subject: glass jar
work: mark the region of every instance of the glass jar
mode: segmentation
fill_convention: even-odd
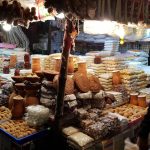
[[[113,71],[112,76],[113,74],[112,79],[113,85],[117,85],[121,84],[121,80],[120,71]]]
[[[9,58],[5,58],[3,62],[3,73],[5,74],[9,74],[10,70],[10,67],[9,69],[10,66],[9,67],[10,64],[10,59]]]

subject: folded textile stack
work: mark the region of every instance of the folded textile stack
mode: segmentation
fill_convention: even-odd
[[[133,61],[135,62],[139,62],[143,65],[148,65],[148,53],[144,52],[145,51],[133,50],[132,50],[127,51],[136,57]]]
[[[122,93],[113,91],[107,91],[106,94],[112,94],[115,98],[116,101],[121,102],[123,101]]]
[[[98,76],[100,75],[98,74],[102,74],[106,72],[105,69],[105,65],[103,64],[91,64],[89,68],[90,69],[92,69],[95,75]]]
[[[147,85],[146,79],[147,77],[145,73],[144,72],[144,71],[132,69],[133,70],[129,69],[125,69],[121,71],[122,82],[125,86],[125,87],[128,92],[139,91],[141,89],[145,88]]]
[[[113,57],[108,57],[102,58],[102,61],[105,66],[106,70],[106,72],[111,72],[117,70],[121,70],[126,68],[126,65],[124,63],[125,59],[123,57],[111,56]]]
[[[44,80],[43,80],[41,88],[41,96],[40,100],[41,104],[42,104],[47,107],[52,108],[55,106],[55,101],[56,91],[53,86],[52,83],[52,82]]]
[[[150,88],[146,88],[142,89],[138,92],[140,92],[140,94],[146,95],[146,100],[149,104],[150,100]]]
[[[110,73],[107,73],[99,75],[99,79],[102,86],[103,86],[104,90],[109,91],[111,91],[113,87],[112,84],[112,74]]]
[[[115,54],[116,51],[117,53],[119,46],[119,40],[111,40],[107,39],[109,40],[105,40],[104,49],[105,51],[109,51],[113,54]]]

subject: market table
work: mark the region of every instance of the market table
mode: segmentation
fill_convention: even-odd
[[[46,128],[41,130],[40,131],[28,136],[22,138],[18,138],[20,139],[14,137],[7,132],[6,132],[2,129],[0,129],[0,150],[11,149],[12,149],[12,146],[19,150],[24,150],[28,149],[29,150],[30,144],[35,141],[40,139],[48,135],[50,131],[50,128]]]

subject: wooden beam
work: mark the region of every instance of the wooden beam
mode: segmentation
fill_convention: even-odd
[[[64,101],[65,87],[67,76],[68,61],[69,53],[70,55],[70,50],[72,46],[72,40],[71,35],[70,35],[72,31],[71,32],[72,28],[72,23],[68,18],[66,21],[66,25],[64,34],[63,45],[63,49],[61,59],[61,67],[60,71],[59,80],[58,92],[56,102],[55,120],[55,128],[59,130],[61,127],[61,123],[63,115]]]

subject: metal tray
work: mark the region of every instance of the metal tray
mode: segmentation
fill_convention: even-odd
[[[31,141],[41,138],[44,136],[48,135],[48,134],[50,130],[50,128],[43,129],[32,134],[21,138],[17,138],[11,135],[11,134],[4,130],[0,128],[0,132],[1,132],[8,136],[11,140],[17,144],[23,145],[24,144]]]

